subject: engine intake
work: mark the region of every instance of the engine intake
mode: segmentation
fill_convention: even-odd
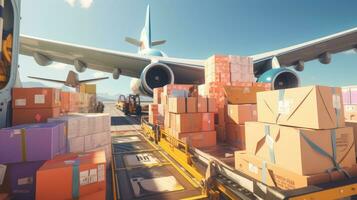
[[[275,69],[271,69],[262,74],[258,79],[258,82],[262,82],[271,83],[272,85],[272,89],[274,90],[290,88],[299,87],[300,83],[300,80],[297,74],[292,70],[285,68],[277,68]]]
[[[142,73],[140,78],[141,80],[141,87],[140,89],[145,93],[149,95],[153,95],[153,88],[162,87],[168,84],[173,84],[174,82],[174,74],[170,67],[162,63],[152,63],[145,67]]]

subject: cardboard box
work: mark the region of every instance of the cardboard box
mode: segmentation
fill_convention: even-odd
[[[48,122],[59,121],[65,122],[66,123],[68,136],[69,138],[74,137],[87,135],[92,131],[90,130],[89,129],[89,121],[87,117],[82,113],[83,114],[77,113],[71,113],[67,115],[59,117],[53,118],[48,119]]]
[[[265,91],[267,90],[266,86],[262,84],[252,83],[242,83],[241,85],[237,86],[224,86],[224,91],[227,98],[228,103],[231,104],[256,104],[257,102],[257,98],[256,96],[257,92]]]
[[[104,190],[100,190],[100,191],[90,194],[82,196],[80,199],[81,200],[105,200],[106,198],[106,191]]]
[[[185,113],[181,114],[171,114],[172,119],[171,122],[171,127],[175,132],[182,133],[193,132],[197,132],[201,131],[202,117],[201,113]]]
[[[345,120],[357,120],[357,105],[344,105]]]
[[[92,94],[96,94],[96,84],[81,84],[79,87],[79,92],[82,93]]]
[[[193,147],[197,148],[201,148],[205,147],[214,146],[216,145],[216,132],[214,131],[210,131],[208,132],[201,132],[183,133],[176,133],[174,136],[178,139],[179,139],[185,143],[188,144]]]
[[[335,148],[336,162],[338,162],[341,167],[350,167],[356,163],[356,158],[354,150],[355,146],[353,132],[352,128],[348,127],[341,128],[330,130],[320,130],[297,128],[257,122],[246,122],[245,128],[246,148],[247,152],[257,156],[270,162],[274,163],[278,166],[286,169],[301,175],[309,175],[324,172],[328,169],[335,167],[333,161],[328,157],[319,153],[319,150],[314,149],[314,145],[317,146],[329,155],[333,155],[333,138],[335,138],[336,143]]]
[[[161,87],[157,88],[154,88],[153,91],[153,103],[156,104],[161,104],[161,95],[163,91],[163,88]]]
[[[198,97],[197,100],[197,112],[199,112],[203,113],[207,112],[208,108],[208,101],[206,97]]]
[[[268,162],[253,155],[244,152],[236,151],[235,154],[235,169],[245,174],[254,179],[262,182],[269,186],[279,188],[285,190],[289,190],[302,188],[307,186],[345,179],[347,178],[343,172],[336,171],[319,173],[307,176],[303,176],[290,171]],[[352,176],[357,176],[357,166],[355,165],[350,168],[343,168]]]
[[[292,89],[278,90],[263,92],[257,94],[258,102],[257,106],[258,114],[258,121],[269,123],[278,123],[276,124],[316,129],[330,129],[345,126],[344,121],[344,111],[342,103],[341,90],[340,88],[335,88],[323,86],[308,86],[306,87],[294,88]]]
[[[214,131],[215,129],[214,117],[214,113],[201,113],[201,131]]]
[[[49,88],[13,88],[12,95],[12,107],[15,108],[45,108],[60,107],[60,91],[59,89]]]
[[[174,113],[185,113],[186,111],[186,98],[182,97],[170,97],[168,98],[169,104],[169,112]]]
[[[356,143],[357,139],[357,121],[346,121],[346,127],[351,127],[353,128],[353,132],[355,145],[355,153],[357,156],[357,147]]]
[[[189,92],[193,85],[183,84],[168,84],[163,87],[163,94],[169,97],[188,97]]]
[[[245,127],[244,125],[240,125],[228,124],[226,125],[227,135],[227,143],[239,149],[240,150],[244,150],[246,149],[245,144]]]
[[[27,161],[38,161],[51,159],[55,156],[64,153],[66,149],[65,129],[63,123],[46,123],[44,124],[31,124],[19,126],[8,128],[0,129],[0,163],[13,163]]]
[[[42,123],[46,122],[48,118],[51,118],[60,116],[60,107],[55,107],[51,108],[15,108],[13,109],[12,120],[12,125],[14,126],[23,124],[38,123]]]
[[[82,154],[72,154],[74,153],[59,156],[52,160],[46,161],[44,165],[37,171],[36,198],[38,200],[45,200],[50,199],[54,200],[71,199],[79,198],[83,196],[93,194],[106,189],[106,166],[105,151],[100,151],[98,152],[94,152]],[[78,180],[73,180],[73,177],[78,177]]]
[[[0,168],[5,169],[0,171],[0,177],[4,177],[4,179],[0,181],[0,193],[3,192],[9,193],[11,195],[11,199],[35,199],[36,177],[36,172],[44,163],[44,161],[37,161],[33,162],[26,162],[18,163],[3,165],[0,164]],[[6,174],[2,174],[3,171]]]
[[[234,105],[228,104],[228,114],[227,112],[228,118],[228,123],[233,124],[238,124],[245,125],[243,124],[247,121],[257,121],[257,113],[256,108],[257,108],[255,104],[250,104]]]
[[[68,143],[67,152],[78,153],[85,152],[85,137],[83,136],[78,136],[80,137],[68,138]]]
[[[186,112],[189,113],[196,113],[197,111],[197,97],[187,97],[186,100]]]

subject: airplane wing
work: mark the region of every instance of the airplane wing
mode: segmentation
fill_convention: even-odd
[[[266,61],[271,60],[274,56],[278,59],[280,66],[287,67],[295,65],[299,62],[305,62],[310,61],[316,59],[323,59],[323,56],[326,56],[326,54],[333,54],[341,52],[348,50],[357,48],[357,27],[352,29],[341,32],[317,39],[296,45],[281,49],[251,56],[253,59],[255,65],[255,69],[258,69],[264,65],[266,65]],[[324,63],[324,61],[321,62]]]
[[[92,79],[80,80],[79,83],[87,83],[96,81],[108,79],[110,77],[103,77],[101,78],[96,78]]]
[[[131,53],[127,53],[89,47],[54,41],[21,35],[20,38],[20,52],[21,54],[35,57],[39,55],[42,59],[74,65],[75,61],[79,61],[84,64],[90,69],[111,73],[116,69],[120,69],[122,75],[137,78],[139,78],[143,69],[152,62],[158,62],[166,64],[172,69],[175,75],[175,82],[180,83],[192,83],[198,80],[203,80],[203,68],[204,60],[195,60],[172,58],[140,55]]]
[[[50,79],[38,77],[28,76],[28,78],[40,80],[52,82],[64,84],[67,82],[65,81],[63,81],[54,79]]]

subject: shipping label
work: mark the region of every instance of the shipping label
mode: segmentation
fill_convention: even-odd
[[[89,184],[89,171],[87,170],[83,170],[85,171],[81,171],[79,176],[80,178],[80,185],[85,185]]]
[[[0,187],[2,185],[5,177],[7,166],[2,164],[0,164]]]
[[[17,181],[17,185],[21,186],[22,185],[32,185],[34,183],[34,179],[33,176],[31,176],[27,177],[19,178]]]
[[[279,114],[286,115],[290,113],[290,111],[292,103],[290,100],[282,100],[278,102],[278,112]]]
[[[97,182],[97,170],[95,167],[94,169],[90,169],[89,174],[89,183],[93,183]]]
[[[258,170],[259,171],[257,166],[251,163],[248,163],[248,170],[251,172],[255,174],[258,174]]]
[[[356,106],[352,105],[345,105],[345,111],[348,112],[355,112],[356,110]]]
[[[44,104],[45,102],[45,95],[41,94],[39,95],[35,95],[34,98],[34,103],[37,104]]]
[[[15,106],[26,106],[26,99],[16,99],[15,102]]]
[[[97,168],[98,168],[98,182],[104,181],[105,179],[105,168],[104,164],[99,164]]]

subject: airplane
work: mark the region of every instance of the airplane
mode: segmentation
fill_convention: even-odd
[[[169,57],[163,52],[152,47],[163,44],[166,40],[152,41],[151,31],[150,8],[148,5],[147,10],[145,24],[142,30],[140,40],[137,40],[129,37],[125,38],[127,42],[138,47],[138,54],[101,49],[44,39],[23,35],[20,36],[20,53],[28,56],[32,56],[39,65],[44,66],[50,65],[54,61],[73,65],[77,72],[83,72],[88,68],[105,72],[112,73],[114,79],[118,79],[122,75],[132,77],[131,85],[131,89],[134,94],[138,94],[152,96],[154,88],[174,83],[179,84],[200,84],[204,83],[204,64],[205,60],[195,59],[186,59]],[[297,72],[303,71],[305,62],[311,61],[317,59],[323,64],[329,64],[333,54],[353,49],[357,52],[357,27],[351,29],[307,42],[281,49],[250,56],[253,60],[254,66],[254,72],[257,82],[265,82],[272,83],[272,89],[282,89],[300,86],[300,79]],[[293,69],[287,68],[293,65]]]
[[[66,86],[76,88],[80,86],[81,84],[98,81],[101,80],[107,79],[110,77],[105,77],[97,78],[93,79],[79,80],[78,74],[75,72],[71,70],[70,72],[69,70],[67,77],[65,81],[52,79],[38,77],[28,76],[29,78],[34,79],[46,81],[58,83],[61,83],[65,85]]]

